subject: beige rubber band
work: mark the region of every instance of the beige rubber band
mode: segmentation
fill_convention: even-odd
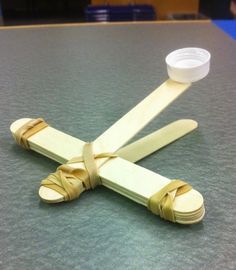
[[[192,187],[184,181],[176,179],[176,180],[171,181],[170,183],[165,186],[159,191],[150,197],[148,203],[148,209],[155,214],[158,215],[164,219],[174,222],[176,221],[175,219],[175,215],[173,209],[173,204],[175,197],[185,193],[192,189]]]
[[[60,193],[64,197],[64,201],[69,201],[79,197],[83,190],[93,189],[97,186],[101,184],[101,180],[98,174],[96,163],[95,159],[100,158],[113,158],[117,156],[111,153],[103,153],[96,155],[93,154],[92,143],[85,143],[83,150],[83,157],[76,157],[71,159],[64,165],[59,166],[56,172],[50,175],[45,179],[41,182],[41,186],[47,187],[56,191]],[[84,162],[85,170],[81,169],[75,169],[68,165],[70,164],[77,163]],[[83,184],[83,186],[80,185],[80,180]]]
[[[41,130],[47,127],[48,125],[42,118],[39,118],[31,120],[24,125],[16,131],[15,136],[15,138],[16,142],[24,148],[26,149],[30,149],[28,142],[28,138],[35,134]]]

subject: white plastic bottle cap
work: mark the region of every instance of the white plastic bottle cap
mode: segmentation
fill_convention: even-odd
[[[211,55],[207,50],[199,48],[185,48],[176,50],[167,55],[166,60],[168,74],[171,79],[175,81],[183,83],[187,83],[194,82],[200,80],[205,77],[209,73],[210,65],[210,61]]]

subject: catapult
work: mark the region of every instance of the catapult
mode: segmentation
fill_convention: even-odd
[[[176,121],[149,135],[127,146],[123,147],[126,143],[154,118],[190,87],[192,82],[198,81],[207,75],[209,71],[210,54],[205,50],[197,48],[185,48],[171,53],[166,58],[168,74],[170,78],[155,90],[96,139],[91,143],[87,143],[51,127],[41,118],[36,119],[24,118],[13,122],[10,129],[17,142],[25,148],[33,150],[62,164],[55,172],[42,181],[39,191],[40,198],[46,203],[56,203],[73,200],[79,197],[82,192],[101,184],[117,192],[146,207],[156,214],[167,220],[183,224],[192,224],[201,221],[205,213],[203,196],[185,182],[179,179],[171,180],[156,173],[133,163],[137,161],[194,130],[197,126],[197,121],[185,119]]]

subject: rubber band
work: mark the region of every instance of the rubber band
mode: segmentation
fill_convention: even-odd
[[[49,175],[46,179],[42,180],[41,185],[42,186],[55,190],[59,193],[64,197],[64,201],[69,201],[78,198],[84,190],[93,189],[97,186],[101,184],[101,180],[98,174],[98,171],[95,160],[99,158],[113,158],[117,155],[110,153],[102,153],[94,156],[93,152],[92,143],[85,143],[82,156],[73,158],[65,164],[58,167],[56,172]],[[78,163],[83,162],[85,162],[84,163],[85,170],[81,169],[74,168],[69,164]]]
[[[42,118],[38,118],[29,121],[20,128],[15,132],[15,138],[16,142],[24,148],[26,149],[30,149],[28,141],[28,138],[35,134],[41,130],[47,127],[48,125]]]
[[[169,221],[176,222],[175,217],[175,215],[173,209],[173,204],[175,197],[176,197],[187,192],[193,188],[187,183],[181,180],[177,179],[175,179],[165,186],[160,190],[150,197],[148,203],[148,209],[155,214],[158,215],[164,219]]]

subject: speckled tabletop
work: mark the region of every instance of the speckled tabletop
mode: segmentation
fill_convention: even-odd
[[[8,270],[69,269],[183,269],[236,269],[236,213],[235,209],[236,175],[235,157],[236,153],[236,74],[235,41],[209,23],[145,24],[131,24],[29,28],[0,30],[0,269]],[[103,187],[83,194],[78,200],[58,205],[50,205],[40,202],[37,193],[40,181],[57,167],[56,163],[38,154],[24,150],[15,143],[10,134],[9,127],[14,120],[24,117],[42,117],[54,127],[87,141],[93,140],[167,78],[164,58],[172,50],[190,46],[203,47],[212,53],[212,68],[208,77],[194,84],[189,91],[182,96],[139,134],[136,138],[146,134],[172,121],[182,118],[191,118],[199,121],[199,128],[182,139],[141,161],[140,165],[171,178],[180,178],[186,180],[202,193],[205,199],[206,215],[202,223],[189,226],[174,224],[162,220],[143,207]]]

